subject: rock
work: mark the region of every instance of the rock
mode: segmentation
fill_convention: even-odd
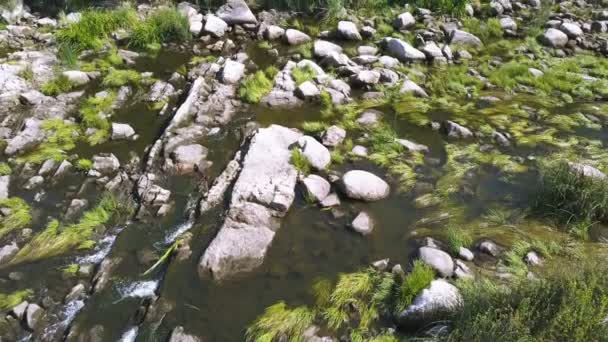
[[[62,74],[68,79],[70,83],[80,86],[89,83],[90,79],[87,73],[86,73],[82,71],[74,70],[70,70],[68,71],[64,71]]]
[[[269,40],[274,40],[282,38],[285,34],[285,29],[279,26],[273,25],[268,25],[265,32],[264,33],[264,37]]]
[[[112,125],[112,130],[111,139],[114,140],[128,140],[132,139],[135,135],[135,131],[130,125],[122,123],[117,123],[113,122]]]
[[[329,195],[330,189],[330,185],[328,181],[321,177],[317,175],[310,175],[302,180],[302,182],[306,189],[307,193],[313,197],[316,202],[321,202]]]
[[[37,175],[28,179],[28,180],[23,187],[24,189],[28,190],[32,190],[38,187],[44,183],[44,178],[41,176]]]
[[[453,285],[442,279],[438,279],[432,281],[429,287],[423,290],[404,311],[399,314],[398,321],[399,326],[405,329],[418,328],[436,320],[438,315],[442,315],[455,310],[461,305],[462,299],[458,289]]]
[[[456,259],[455,264],[456,262],[456,268],[454,272],[454,276],[458,279],[470,279],[474,278],[474,275],[470,269],[463,261]]]
[[[311,81],[305,81],[297,87],[296,91],[296,95],[302,99],[304,100],[308,100],[318,98],[320,95],[320,91],[315,84]]]
[[[234,61],[230,60],[227,60],[222,68],[220,72],[220,79],[223,83],[230,84],[235,84],[239,82],[244,75],[245,71],[245,65],[239,62]]]
[[[400,63],[398,59],[388,56],[383,56],[379,57],[378,61],[384,68],[388,68],[391,69],[397,67]]]
[[[462,259],[467,261],[471,261],[474,259],[474,255],[472,251],[471,252],[468,248],[462,247],[460,247],[459,250],[458,257],[462,258]]]
[[[197,337],[193,335],[188,334],[184,332],[184,328],[180,326],[176,326],[173,330],[168,341],[169,342],[200,342],[201,340]]]
[[[103,154],[93,156],[93,167],[92,169],[104,175],[111,174],[115,173],[120,168],[120,163],[117,157],[113,154],[101,153]]]
[[[524,258],[525,261],[528,266],[538,266],[542,264],[542,259],[535,251],[531,251],[527,253]]]
[[[320,202],[321,206],[325,208],[334,207],[339,206],[341,203],[337,194],[333,193],[332,193],[328,195],[327,195],[324,200]]]
[[[340,37],[347,40],[356,40],[354,41],[362,40],[362,38],[357,27],[353,22],[349,21],[339,21],[337,29],[337,31]]]
[[[479,251],[492,256],[497,257],[500,253],[500,249],[494,242],[487,240],[483,240],[485,241],[482,241],[477,244],[477,248]]]
[[[362,87],[366,87],[374,85],[378,83],[380,79],[380,73],[374,70],[361,70],[352,80],[353,84]]]
[[[426,43],[424,47],[420,50],[428,57],[426,58],[431,59],[443,57],[443,53],[442,51],[436,43],[431,41],[431,42]]]
[[[10,262],[14,256],[18,253],[19,249],[17,243],[13,241],[11,244],[8,244],[0,248],[0,265]]]
[[[22,302],[11,309],[11,313],[20,321],[22,320],[25,315],[27,308],[29,304],[27,301],[24,301]]]
[[[450,138],[457,139],[467,139],[473,137],[473,133],[467,128],[456,123],[452,121],[447,120],[442,123],[442,129],[444,133]]]
[[[405,139],[397,139],[396,142],[405,147],[407,151],[416,152],[420,152],[425,153],[429,152],[429,148],[427,146],[413,142],[409,140]]]
[[[510,17],[504,17],[500,19],[500,24],[502,29],[505,30],[509,30],[516,31],[517,29],[517,25],[515,21]]]
[[[390,259],[386,258],[388,259],[383,259],[375,261],[371,264],[372,267],[377,270],[383,272],[387,270],[389,265]]]
[[[568,164],[570,168],[573,172],[577,173],[585,177],[588,177],[598,179],[606,179],[606,175],[602,172],[596,168],[590,165],[579,163],[569,162]]]
[[[27,12],[26,12],[24,7],[23,0],[13,0],[11,1],[3,1],[0,5],[0,16],[6,23],[11,24],[16,24],[21,18],[25,16]]]
[[[53,176],[53,180],[57,180],[66,175],[72,170],[73,166],[69,161],[65,160],[64,159],[59,165]]]
[[[3,175],[5,176],[0,176],[0,200],[6,199],[9,197],[10,179],[10,175]]]
[[[568,36],[560,30],[552,28],[548,28],[539,39],[541,43],[547,46],[555,48],[562,48],[567,44],[568,40]]]
[[[242,272],[248,272],[260,266],[273,239],[276,231],[280,226],[278,219],[286,214],[295,197],[294,189],[297,178],[297,171],[290,161],[291,155],[290,146],[296,143],[301,135],[294,131],[281,126],[272,125],[267,128],[259,129],[251,140],[242,163],[242,168],[233,188],[228,211],[222,226],[218,233],[204,253],[199,263],[199,274],[204,275],[209,273],[217,280],[224,280]]]
[[[26,150],[35,146],[44,140],[45,133],[40,128],[41,121],[36,119],[30,118],[25,119],[25,120],[23,129],[14,136],[14,137],[7,141],[7,145],[4,152],[9,156],[23,152]]]
[[[472,34],[468,32],[456,29],[451,32],[450,37],[450,44],[462,45],[466,45],[476,47],[480,47],[484,45],[479,38]]]
[[[455,54],[456,59],[461,60],[473,59],[472,58],[472,56],[468,51],[464,50],[457,50]]]
[[[176,148],[171,154],[173,160],[177,169],[181,173],[187,173],[192,172],[198,170],[202,170],[206,167],[205,162],[208,154],[208,150],[203,146],[199,144],[191,144],[189,145],[183,145]]]
[[[230,25],[243,24],[257,24],[257,20],[255,16],[249,8],[245,1],[241,0],[228,0],[225,4],[220,7],[216,12],[217,16],[228,24]]]
[[[329,150],[315,139],[309,136],[303,136],[298,140],[298,144],[301,150],[303,155],[307,158],[312,167],[318,170],[324,170],[330,164],[331,160],[331,156]]]
[[[353,170],[345,173],[342,178],[341,182],[345,193],[349,198],[367,201],[375,201],[386,198],[390,193],[390,186],[383,180],[370,172],[359,170]]]
[[[583,35],[583,32],[580,26],[574,23],[571,23],[565,22],[560,25],[559,29],[566,34],[569,38],[574,39],[575,39]]]
[[[322,58],[326,57],[333,53],[341,54],[343,50],[339,45],[323,40],[315,40],[313,47],[313,53],[315,57]]]
[[[325,130],[321,137],[323,145],[330,147],[335,147],[341,144],[344,140],[346,136],[346,132],[343,128],[333,125]]]
[[[32,89],[20,94],[19,99],[22,104],[34,106],[42,103],[48,99],[48,97],[36,90]]]
[[[285,33],[285,36],[287,41],[289,45],[298,45],[306,43],[310,41],[311,41],[311,37],[304,33],[300,31],[293,29],[287,29]]]
[[[40,321],[44,314],[44,310],[38,305],[33,303],[29,304],[26,310],[25,317],[25,323],[28,329],[32,331],[36,329]]]
[[[495,142],[499,145],[505,147],[507,147],[511,145],[510,141],[509,140],[506,135],[497,131],[495,131],[492,133],[492,137]]]
[[[369,26],[363,26],[361,29],[361,35],[365,38],[371,38],[375,35],[377,31],[373,27]]]
[[[212,14],[207,14],[205,23],[203,31],[210,34],[217,38],[223,37],[229,25],[224,21],[216,16]]]
[[[86,290],[84,285],[82,284],[76,284],[70,291],[66,296],[64,299],[64,303],[68,303],[74,300],[81,299],[86,295]]]
[[[405,94],[410,93],[417,97],[428,98],[429,96],[423,88],[422,88],[414,82],[408,79],[404,80],[402,85],[400,89],[400,93]]]
[[[450,255],[438,249],[430,247],[421,247],[418,252],[420,260],[422,261],[431,267],[442,277],[452,277],[454,270],[454,263]]]
[[[348,56],[342,53],[332,52],[330,52],[329,55],[324,58],[321,62],[321,64],[325,66],[338,67],[349,67],[349,68],[353,67],[353,63],[349,58]]]
[[[358,214],[351,224],[351,227],[357,232],[363,235],[367,235],[371,233],[374,229],[374,225],[373,221],[370,216],[367,212],[363,211]]]
[[[386,47],[388,52],[402,62],[406,62],[421,61],[427,59],[424,53],[418,50],[409,44],[399,39],[389,38],[384,41],[386,41]]]
[[[377,54],[378,53],[378,49],[376,47],[372,46],[359,46],[358,48],[357,46],[357,51],[360,56],[364,56],[366,55],[373,56]]]
[[[530,74],[531,75],[536,78],[544,75],[544,72],[538,69],[534,68],[529,68],[528,71]]]
[[[380,82],[390,85],[395,85],[399,80],[399,75],[395,72],[389,69],[381,69],[379,70],[380,74]]]
[[[78,215],[84,211],[84,210],[88,205],[88,201],[85,199],[80,199],[76,198],[71,201],[69,206],[64,216],[66,220],[70,220],[77,217]]]
[[[376,110],[372,109],[364,111],[357,120],[357,123],[361,125],[361,126],[368,127],[372,126],[378,123],[382,114],[382,113]]]
[[[82,14],[78,12],[73,12],[68,14],[67,14],[65,18],[66,23],[71,24],[79,22],[81,20]]]
[[[404,12],[397,17],[394,23],[395,28],[398,30],[402,30],[407,29],[415,25],[416,21],[412,14],[409,12]]]

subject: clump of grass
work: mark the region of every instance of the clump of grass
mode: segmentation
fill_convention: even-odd
[[[540,174],[540,183],[533,209],[536,213],[556,220],[558,223],[565,224],[567,229],[570,223],[601,221],[605,223],[608,219],[608,180],[586,176],[574,170],[566,160],[560,160],[554,162],[542,163],[539,168]]]
[[[298,54],[303,58],[306,59],[311,59],[313,56],[313,43],[311,42],[307,42],[309,43],[302,44],[297,47],[295,51]]]
[[[188,19],[184,17],[174,8],[163,8],[148,16],[146,20],[135,25],[129,44],[131,46],[142,49],[168,42],[180,42],[189,40],[191,36]]]
[[[468,248],[472,243],[472,239],[470,235],[467,231],[453,227],[448,227],[445,232],[445,236],[449,251],[454,255],[458,255],[461,247]]]
[[[106,194],[101,199],[96,207],[84,213],[80,220],[76,223],[67,226],[63,226],[56,220],[50,221],[44,231],[39,233],[17,253],[10,264],[19,264],[62,255],[74,250],[91,248],[94,244],[91,238],[96,228],[106,224],[119,212],[121,205],[116,197]]]
[[[491,18],[484,22],[476,18],[465,18],[463,22],[464,29],[468,32],[473,34],[476,36],[486,44],[497,40],[501,39],[503,35],[503,31],[498,18]]]
[[[309,121],[302,123],[302,129],[308,134],[317,134],[325,130],[328,126],[328,124],[324,122],[320,121]]]
[[[92,145],[96,145],[106,141],[110,134],[111,125],[106,117],[113,112],[112,105],[116,97],[116,93],[111,92],[106,96],[89,97],[80,108],[79,115],[83,129],[92,128],[96,130],[94,133],[86,137],[87,141]]]
[[[31,66],[29,65],[28,65],[20,72],[19,73],[19,77],[20,77],[27,81],[32,81],[34,78],[34,74]]]
[[[286,339],[295,342],[305,342],[304,331],[314,322],[314,312],[303,306],[291,309],[283,302],[279,302],[265,309],[264,314],[257,318],[251,326],[246,330],[246,341],[252,342],[275,341]]]
[[[313,80],[316,75],[317,77],[317,75],[314,69],[308,65],[305,65],[305,66],[292,69],[291,73],[293,78],[297,85],[299,85],[307,81]]]
[[[21,290],[8,294],[0,293],[0,310],[7,310],[12,308],[16,306],[33,295],[33,291],[29,289]]]
[[[104,78],[102,82],[102,86],[107,87],[120,87],[129,84],[138,86],[141,80],[141,74],[134,70],[123,70],[111,68],[109,72]]]
[[[89,159],[86,159],[82,158],[82,159],[77,160],[75,164],[76,168],[85,172],[91,170],[93,166],[93,162]]]
[[[61,74],[52,80],[42,85],[41,90],[45,95],[50,96],[54,96],[71,91],[75,86],[69,79],[66,75]]]
[[[244,102],[256,104],[267,94],[272,90],[273,84],[273,80],[279,70],[274,67],[270,67],[262,71],[260,69],[255,73],[246,77],[239,89],[239,96]]]
[[[466,6],[469,2],[469,0],[414,0],[413,5],[417,7],[429,9],[438,14],[442,14],[457,17],[462,17],[465,13]]]
[[[113,10],[96,10],[92,9],[83,11],[80,21],[68,25],[58,30],[56,34],[56,38],[60,49],[60,56],[65,60],[73,60],[74,56],[85,50],[91,49],[98,50],[107,42],[111,33],[122,28],[127,29],[133,27],[138,20],[137,14],[135,10],[127,6],[123,6]]]
[[[451,341],[595,341],[604,340],[608,330],[605,319],[608,308],[608,278],[605,265],[601,264],[570,265],[565,273],[562,268],[543,279],[535,282],[525,281],[516,282],[509,287],[497,285],[489,281],[464,282],[460,285],[463,298],[463,308],[451,317],[452,329],[445,339]]]
[[[266,40],[262,40],[257,43],[257,47],[264,50],[268,50],[272,48],[272,44],[268,41]]]
[[[560,245],[553,241],[547,241],[535,240],[529,241],[519,240],[514,243],[509,251],[505,255],[505,259],[509,272],[519,277],[525,277],[528,270],[526,263],[524,262],[524,258],[527,253],[533,251],[545,258],[551,257],[559,253],[562,249]]]
[[[71,264],[62,268],[61,270],[63,274],[69,276],[73,277],[74,276],[78,273],[79,269],[79,265],[77,264]]]
[[[81,64],[80,67],[81,70],[91,72],[101,70],[110,70],[115,67],[122,65],[124,62],[121,56],[119,55],[118,50],[114,45],[108,52],[99,58],[97,58],[91,62]]]
[[[307,158],[304,155],[301,150],[296,148],[292,150],[291,155],[290,161],[293,166],[295,167],[298,172],[304,175],[308,175],[311,171],[311,165]]]
[[[11,169],[10,165],[5,162],[1,162],[3,163],[0,163],[0,176],[4,176],[9,175],[12,173],[12,169]]]
[[[54,119],[48,119],[42,122],[41,127],[46,135],[46,140],[34,150],[24,155],[17,158],[17,163],[31,163],[36,165],[50,159],[60,162],[67,158],[67,152],[74,149],[80,134],[78,125],[70,121],[66,121],[56,118]]]
[[[417,295],[424,289],[428,287],[435,277],[434,270],[429,266],[420,260],[415,260],[411,272],[407,274],[401,284],[398,298],[395,306],[396,312],[400,312],[406,309],[412,302]]]
[[[11,197],[11,198],[0,200],[0,207],[9,209],[10,213],[2,218],[0,222],[0,238],[1,238],[13,231],[24,228],[30,224],[32,219],[30,206],[22,199],[17,197]]]

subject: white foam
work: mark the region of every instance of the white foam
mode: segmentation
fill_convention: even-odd
[[[124,332],[119,341],[120,342],[134,342],[137,336],[139,327],[137,326],[135,326],[130,328],[125,332]]]
[[[121,297],[124,298],[134,297],[141,298],[146,298],[155,296],[155,292],[159,284],[159,280],[152,280],[148,281],[142,281],[131,283],[123,287],[118,289]]]
[[[176,230],[173,232],[168,234],[165,238],[164,243],[166,244],[170,244],[174,242],[180,235],[192,228],[193,224],[193,220],[189,220],[186,222],[182,223],[178,225]]]

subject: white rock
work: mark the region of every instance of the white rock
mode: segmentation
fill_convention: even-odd
[[[462,298],[458,290],[455,286],[444,280],[440,279],[432,281],[429,287],[423,290],[403,312],[399,315],[398,319],[399,325],[408,328],[425,325],[425,323],[433,322],[436,318],[436,314],[444,314],[448,312],[452,312],[458,308],[462,303]]]
[[[399,39],[392,38],[388,38],[386,41],[386,47],[389,52],[395,57],[401,61],[404,62],[421,61],[427,59],[424,53],[410,45],[410,44]]]
[[[255,16],[249,8],[246,2],[242,0],[229,0],[216,11],[216,15],[230,25],[241,24],[257,24],[257,20]]]
[[[581,28],[578,24],[565,22],[560,25],[560,30],[566,34],[569,38],[574,39],[575,39],[583,35],[583,32]]]
[[[329,150],[315,139],[309,136],[303,136],[298,140],[298,144],[303,154],[309,162],[313,168],[318,170],[322,170],[326,169],[329,165],[331,161],[331,156]]]
[[[76,70],[68,70],[70,71],[65,71],[62,73],[70,82],[71,83],[77,85],[82,85],[87,84],[90,80],[89,76],[85,72]]]
[[[293,29],[287,29],[285,33],[285,36],[287,41],[289,45],[299,45],[311,41],[311,37],[304,33],[300,31]]]
[[[113,122],[112,125],[112,132],[111,139],[114,140],[126,140],[131,139],[135,135],[135,131],[130,125],[122,123],[117,123]]]
[[[204,28],[204,32],[209,33],[218,38],[224,36],[227,29],[229,25],[221,19],[216,16],[212,14],[207,14],[205,23]]]
[[[351,224],[351,227],[357,232],[363,235],[367,235],[373,232],[374,226],[374,222],[370,216],[367,212],[363,211],[358,214]]]
[[[359,170],[352,170],[344,174],[342,178],[342,183],[346,194],[349,198],[367,201],[375,201],[386,198],[390,193],[390,186],[383,180],[370,172]]]
[[[330,190],[330,186],[329,182],[322,177],[313,174],[308,176],[301,181],[305,187],[308,194],[314,198],[316,202],[322,202],[329,194]]]
[[[235,84],[239,82],[244,75],[245,71],[245,65],[239,62],[234,61],[230,60],[227,60],[224,65],[220,71],[220,79],[223,83],[230,84]]]
[[[397,30],[407,29],[415,25],[416,21],[412,14],[409,12],[404,12],[397,17],[394,23],[395,28],[399,29]]]
[[[432,267],[440,276],[445,277],[450,277],[453,275],[454,267],[454,263],[450,255],[445,252],[435,248],[429,247],[421,247],[418,252],[421,261]]]
[[[568,36],[563,32],[557,29],[549,28],[543,34],[540,38],[541,43],[547,46],[558,48],[564,47],[568,41]]]
[[[313,99],[319,97],[320,95],[320,91],[315,84],[311,81],[305,81],[297,87],[296,91],[296,95],[301,98],[305,100]]]
[[[341,21],[338,23],[338,27],[337,29],[338,33],[343,39],[350,40],[362,40],[362,38],[357,27],[353,22],[349,21]]]
[[[404,80],[402,85],[400,89],[400,93],[405,94],[410,93],[416,96],[417,97],[421,97],[425,98],[429,97],[429,96],[424,89],[414,82],[408,79]]]
[[[342,143],[346,136],[346,131],[342,128],[335,125],[332,125],[325,130],[322,136],[322,142],[325,146],[332,147],[337,146]]]
[[[450,39],[450,44],[463,45],[467,45],[475,47],[479,47],[484,46],[482,42],[479,38],[472,34],[468,32],[456,29],[451,32]]]
[[[332,52],[335,53],[341,54],[343,50],[341,46],[324,40],[315,40],[313,47],[313,53],[315,57],[322,58],[329,56]]]

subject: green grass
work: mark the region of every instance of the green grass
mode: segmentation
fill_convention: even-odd
[[[17,197],[11,197],[11,198],[0,200],[0,207],[9,209],[10,213],[2,218],[0,222],[0,238],[1,238],[13,231],[27,227],[31,222],[32,219],[30,206],[22,199]]]
[[[445,236],[446,242],[448,246],[449,251],[454,255],[458,255],[461,247],[469,248],[473,241],[469,233],[461,228],[449,227],[446,229]]]
[[[1,162],[0,165],[0,176],[4,176],[9,175],[12,173],[12,169],[11,169],[10,165],[5,162]]]
[[[80,134],[78,125],[69,121],[65,121],[61,119],[47,119],[40,124],[42,129],[46,134],[46,140],[38,146],[34,150],[23,155],[17,158],[17,163],[23,164],[24,163],[40,164],[47,160],[51,159],[59,162],[68,158],[68,152],[72,150],[76,147],[76,143],[79,138]]]
[[[33,295],[33,291],[29,289],[19,290],[10,294],[0,293],[0,310],[7,310],[11,309],[19,304],[24,301],[28,299]]]
[[[56,34],[57,41],[60,48],[59,55],[62,60],[73,63],[74,56],[85,50],[93,49],[98,50],[108,42],[111,33],[121,28],[126,29],[133,27],[138,20],[136,11],[130,7],[126,6],[122,6],[112,10],[103,10],[91,9],[83,11],[80,22],[70,24],[58,30]]]
[[[299,85],[307,81],[310,81],[314,79],[317,75],[314,69],[308,65],[304,65],[306,66],[293,68],[291,74],[293,78],[297,85]]]
[[[71,91],[75,86],[65,75],[61,74],[52,80],[42,85],[41,92],[48,96],[54,96]]]
[[[606,222],[608,218],[608,181],[584,176],[578,172],[573,172],[567,161],[560,160],[551,162],[543,163],[539,166],[540,176],[539,188],[532,210],[537,214],[554,220],[559,224],[563,224],[566,229],[571,229],[570,224],[581,223],[590,223],[595,221]]]
[[[92,169],[93,165],[93,162],[89,159],[80,159],[76,161],[75,165],[77,169],[81,170],[86,172]]]
[[[301,151],[301,150],[296,148],[292,150],[291,155],[290,161],[293,166],[295,167],[298,172],[304,175],[308,175],[311,171],[311,165],[307,158],[305,157]]]
[[[464,18],[463,21],[464,30],[476,36],[485,44],[501,39],[503,37],[503,33],[502,28],[500,24],[500,20],[496,18],[491,18],[486,21],[485,22],[476,18]]]
[[[111,68],[108,74],[104,78],[102,82],[102,86],[107,87],[120,87],[128,84],[136,86],[139,86],[141,79],[141,74],[134,70],[123,70]]]
[[[465,282],[460,285],[464,303],[461,311],[450,318],[452,329],[448,336],[442,339],[446,341],[493,341],[497,342],[520,341],[603,341],[608,333],[608,326],[604,323],[608,306],[608,275],[605,264],[583,264],[569,265],[566,272],[561,268],[544,279],[537,281],[519,281],[509,287],[497,285],[489,281]]]
[[[145,21],[137,23],[134,28],[132,35],[130,39],[129,45],[138,48],[143,49],[164,43],[176,43],[186,41],[191,38],[189,27],[188,19],[180,15],[175,8],[165,8],[157,11],[146,18]]]
[[[20,77],[27,81],[32,81],[34,78],[34,74],[32,69],[30,65],[28,65],[20,72],[19,73],[19,77]]]
[[[262,40],[257,43],[257,47],[264,50],[268,50],[272,48],[272,44],[268,41],[266,40]]]
[[[253,104],[259,103],[262,98],[272,90],[274,78],[279,71],[274,67],[268,67],[267,69],[258,71],[252,75],[247,76],[239,88],[239,96],[242,101]]]
[[[111,91],[108,96],[102,97],[89,97],[82,105],[79,112],[79,116],[83,130],[90,128],[96,129],[95,133],[87,136],[86,138],[89,144],[96,145],[106,141],[110,134],[111,125],[107,118],[100,114],[103,113],[107,115],[113,111],[112,106],[117,94]]]
[[[55,220],[51,220],[43,231],[39,233],[20,250],[10,264],[18,264],[40,260],[66,254],[79,249],[87,249],[92,247],[95,243],[91,239],[96,229],[108,223],[120,210],[124,210],[123,206],[114,196],[105,194],[101,199],[95,208],[85,212],[78,222],[65,226],[61,225],[59,221]]]
[[[327,123],[320,121],[308,121],[303,123],[302,124],[302,130],[308,134],[318,134],[322,132],[329,126]]]
[[[313,57],[313,42],[309,42],[300,45],[296,48],[295,52],[300,55],[303,59],[312,59]]]
[[[269,342],[281,340],[285,336],[289,336],[289,341],[298,342],[303,342],[307,340],[303,336],[304,331],[313,323],[315,314],[306,307],[299,307],[291,309],[283,302],[279,302],[265,309],[264,314],[257,318],[250,327],[246,330],[246,341],[251,342]]]
[[[549,258],[559,253],[562,249],[560,245],[553,241],[547,241],[535,240],[529,241],[519,240],[514,243],[509,251],[505,255],[505,260],[509,273],[519,277],[525,277],[529,271],[524,259],[527,253],[533,251],[543,258]]]
[[[415,260],[411,272],[406,275],[400,287],[399,295],[395,305],[395,309],[397,313],[403,311],[411,304],[414,299],[423,289],[427,288],[435,277],[435,273],[432,268],[420,260]]]
[[[416,0],[410,3],[417,7],[424,8],[432,10],[435,14],[441,14],[458,17],[465,15],[465,11],[466,5],[470,2],[467,0]]]

